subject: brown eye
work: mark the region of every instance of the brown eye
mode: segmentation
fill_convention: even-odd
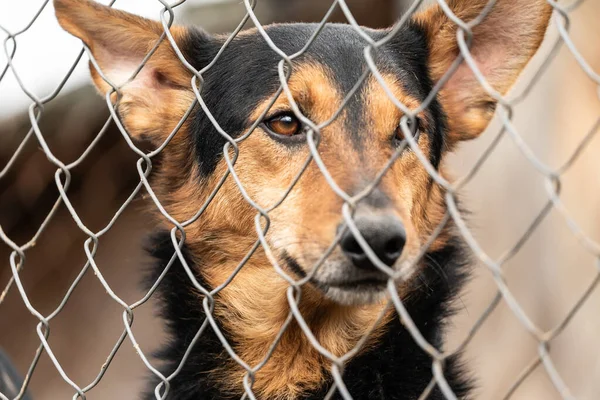
[[[417,136],[417,135],[421,128],[420,119],[416,117],[413,119],[408,118],[407,121],[407,126],[413,137]],[[395,134],[395,140],[400,141],[404,140],[404,133],[400,124],[396,127]]]
[[[265,121],[264,124],[271,132],[278,135],[287,136],[293,136],[299,134],[302,130],[302,125],[300,121],[294,115],[290,113],[284,113],[271,118]]]

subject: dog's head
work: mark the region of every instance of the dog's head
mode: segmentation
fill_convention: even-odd
[[[412,262],[445,213],[444,194],[412,149],[406,146],[404,133],[410,133],[433,168],[442,171],[444,155],[460,141],[477,137],[489,123],[497,104],[464,62],[423,110],[400,126],[403,114],[368,67],[363,53],[368,41],[349,25],[327,24],[303,54],[294,59],[288,84],[292,99],[277,90],[280,86],[278,64],[281,59],[255,28],[237,35],[202,76],[201,93],[204,106],[196,106],[164,150],[155,187],[168,212],[179,221],[186,221],[200,209],[227,172],[227,164],[235,153],[223,154],[224,131],[233,138],[242,138],[235,164],[236,177],[229,175],[198,221],[188,227],[187,242],[203,256],[199,263],[211,284],[223,283],[256,240],[255,212],[244,196],[269,212],[270,224],[266,237],[274,257],[287,272],[299,276],[312,275],[311,284],[339,303],[367,303],[379,300],[385,292],[387,267],[407,280],[419,267]],[[194,100],[189,67],[200,70],[212,63],[227,38],[176,25],[170,30],[178,51],[165,38],[133,79],[129,79],[164,31],[162,25],[87,1],[54,0],[60,25],[87,43],[102,73],[91,67],[94,80],[102,94],[112,89],[105,79],[120,87],[119,114],[127,131],[134,138],[146,137],[158,145],[164,143]],[[371,53],[388,91],[410,110],[418,109],[458,56],[457,26],[437,4],[418,13],[385,44]],[[474,29],[470,53],[491,86],[501,95],[506,93],[541,43],[552,10],[545,0],[497,0],[491,12]],[[311,24],[283,24],[264,27],[275,46],[288,56],[300,52],[318,26]],[[484,10],[488,0],[454,0],[446,2],[457,18],[469,23]],[[347,224],[342,214],[344,196],[355,199],[352,227]],[[318,142],[319,160],[310,159],[309,134]],[[391,31],[364,29],[364,33],[377,42]],[[341,240],[315,272],[311,271],[338,236]],[[269,262],[256,262],[254,268],[276,275]],[[448,237],[443,233],[431,247],[439,248]],[[364,82],[348,97],[363,74]],[[254,257],[265,261],[265,255],[259,251]],[[254,123],[257,129],[245,136]],[[245,190],[242,196],[236,179]]]

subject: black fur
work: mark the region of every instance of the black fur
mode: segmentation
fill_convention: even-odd
[[[204,73],[204,84],[200,91],[208,108],[224,131],[234,138],[240,135],[250,126],[248,116],[257,104],[273,95],[279,86],[277,66],[281,58],[267,44],[258,32],[237,36],[225,49],[215,64]],[[296,59],[297,63],[312,61],[326,66],[332,73],[339,91],[344,94],[350,91],[367,67],[363,53],[367,43],[352,27],[342,24],[327,24],[304,55]],[[427,46],[425,36],[420,27],[409,25],[400,30],[389,43],[374,52],[374,59],[380,71],[392,73],[398,76],[406,91],[420,99],[425,99],[433,86],[427,71]],[[222,155],[222,150],[226,140],[217,130],[202,110],[198,110],[193,119],[192,130],[201,174],[206,176],[212,173]],[[283,24],[265,27],[276,46],[290,56],[302,48],[316,28],[317,24]],[[222,43],[222,39],[212,39],[203,32],[192,30],[182,50],[189,62],[199,70],[208,65],[217,53]],[[371,137],[362,120],[363,102],[359,92],[346,104],[349,139],[359,149],[363,142]],[[434,124],[428,133],[432,140],[431,164],[438,166],[444,141],[443,137],[444,125],[443,115],[438,101],[433,101],[428,108],[429,117]],[[364,29],[376,40],[384,38],[388,31]]]
[[[238,36],[226,49],[214,66],[204,74],[203,99],[222,128],[235,138],[249,126],[248,116],[256,105],[271,96],[279,86],[276,66],[280,58],[265,42],[257,32]],[[432,360],[415,342],[398,318],[394,318],[377,346],[349,362],[344,371],[344,379],[354,399],[417,399],[430,381]],[[406,306],[424,337],[436,347],[441,348],[444,322],[452,310],[450,305],[466,276],[465,259],[460,242],[450,242],[443,250],[428,255],[421,279],[423,284],[407,302]],[[181,264],[176,261],[157,290],[162,303],[162,314],[167,323],[171,339],[158,356],[165,361],[164,372],[167,377],[177,366],[192,339],[205,319],[200,300]],[[331,71],[341,93],[347,93],[367,67],[362,54],[367,43],[348,25],[331,24],[326,26],[305,55],[298,62],[312,61],[324,64]],[[407,25],[387,44],[376,52],[375,61],[381,71],[395,73],[406,91],[423,100],[433,87],[427,68],[427,46],[424,34],[417,26]],[[242,392],[231,395],[221,393],[208,373],[229,358],[209,325],[196,344],[179,374],[172,380],[168,399],[187,400],[240,398]],[[201,174],[210,176],[221,157],[225,140],[216,130],[203,111],[199,110],[194,117],[192,131]],[[287,54],[292,54],[302,48],[315,28],[313,23],[268,26],[267,31],[277,46]],[[192,31],[183,50],[188,61],[199,70],[210,62],[218,50],[222,39],[213,39],[202,33]],[[444,145],[445,120],[439,102],[433,101],[427,110],[430,121],[431,164],[438,166]],[[349,142],[359,148],[362,140],[370,140],[363,123],[362,99],[359,92],[347,105]],[[158,277],[174,252],[168,233],[158,233],[152,239],[149,250],[158,261],[150,277],[152,282]],[[470,386],[456,358],[445,364],[445,375],[458,398],[466,398]],[[331,385],[331,377],[328,384],[315,393],[308,394],[305,399],[322,399]],[[388,32],[367,30],[373,38],[380,39]],[[437,388],[428,399],[444,399]],[[192,268],[199,283],[206,285],[196,268]],[[153,393],[149,392],[147,398],[154,399]]]
[[[344,370],[344,380],[348,389],[355,399],[405,400],[418,398],[430,381],[432,360],[416,343],[408,331],[403,327],[398,318],[394,318],[377,346],[349,362]],[[421,277],[423,284],[416,295],[412,296],[405,304],[421,333],[433,345],[440,349],[445,319],[453,312],[450,302],[455,296],[466,276],[465,255],[459,242],[448,244],[443,250],[428,255],[425,267]],[[205,318],[198,296],[180,262],[176,260],[158,288],[163,318],[165,318],[171,340],[157,356],[165,362],[163,373],[167,376],[174,371]],[[171,387],[167,399],[178,400],[231,399],[240,398],[242,392],[234,395],[221,393],[208,373],[229,357],[209,325],[199,339],[180,373],[171,382]],[[147,282],[151,284],[157,279],[173,254],[174,249],[168,232],[154,234],[149,244],[149,250],[157,262]],[[455,394],[461,399],[465,399],[471,385],[458,360],[454,357],[445,364],[445,375]],[[317,393],[308,393],[304,400],[323,399],[331,383],[331,378],[329,383]],[[430,395],[429,400],[441,400],[446,398],[437,389]],[[147,395],[148,400],[155,398],[153,391],[158,381],[153,381]],[[200,274],[196,272],[195,276],[199,283],[207,287]],[[224,332],[229,343],[234,344],[233,339]]]

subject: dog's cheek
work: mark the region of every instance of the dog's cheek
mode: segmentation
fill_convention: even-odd
[[[319,245],[320,239],[314,236],[313,232],[306,229],[307,226],[302,219],[302,209],[306,207],[302,202],[298,190],[292,189],[280,206],[269,212],[270,222],[270,227],[267,237],[272,248],[276,256],[280,256],[284,255],[292,258],[302,267],[312,262],[312,255],[318,253],[321,249]],[[279,199],[283,196],[279,193]]]
[[[243,188],[254,202],[261,208],[269,208],[283,197],[287,188],[291,185],[294,171],[294,163],[289,154],[282,149],[261,131],[257,129],[254,133],[239,145],[239,152],[238,159],[234,167],[236,173]]]
[[[407,240],[404,255],[414,255],[418,250],[420,246],[424,228],[422,222],[426,211],[423,206],[427,201],[427,192],[429,188],[429,176],[417,157],[412,152],[403,156],[384,177],[379,186],[391,200],[394,211],[402,221],[406,230],[407,236]],[[422,148],[426,154],[426,149]]]
[[[276,257],[283,251],[296,254],[303,254],[297,249],[302,241],[301,234],[297,230],[301,217],[298,211],[302,206],[298,196],[298,189],[294,188],[288,193],[296,175],[301,168],[303,155],[287,151],[260,132],[256,132],[239,146],[239,157],[234,168],[243,189],[251,200],[259,207],[264,210],[268,210],[269,226],[266,236]],[[253,207],[251,210],[252,218],[248,223],[255,232],[255,223],[254,218],[259,211]],[[241,197],[240,189],[235,183],[231,189],[238,192],[236,196]],[[261,226],[265,228],[265,220],[261,218]],[[271,208],[283,200],[279,207]],[[242,198],[242,202],[248,204],[247,200]]]

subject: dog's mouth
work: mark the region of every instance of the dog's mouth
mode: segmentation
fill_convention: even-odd
[[[383,278],[372,278],[356,279],[345,281],[336,281],[324,283],[325,282],[314,281],[315,284],[325,289],[331,288],[335,288],[343,290],[384,290],[387,284],[388,280],[382,277]]]
[[[324,262],[309,280],[310,284],[321,291],[326,298],[343,305],[365,305],[377,303],[388,297],[388,286],[390,277],[382,271],[364,271],[357,268],[348,262],[338,259]],[[306,278],[307,274],[298,261],[285,252],[283,258],[288,270],[300,279]],[[399,280],[409,279],[414,268],[408,260],[404,260],[396,266],[400,272],[405,269],[405,273],[400,275]]]
[[[337,281],[324,283],[322,282],[315,282],[315,285],[321,289],[327,298],[343,305],[365,305],[377,303],[387,297],[387,288],[388,280],[383,277],[379,278],[374,278],[354,279],[346,281]]]
[[[329,299],[338,303],[346,305],[362,305],[375,303],[386,297],[388,281],[389,277],[382,272],[377,271],[363,272],[351,266],[350,264],[341,262],[331,262],[321,266],[317,274],[308,281],[317,288]],[[307,277],[306,273],[296,260],[286,253],[283,258],[289,270],[301,279]]]

